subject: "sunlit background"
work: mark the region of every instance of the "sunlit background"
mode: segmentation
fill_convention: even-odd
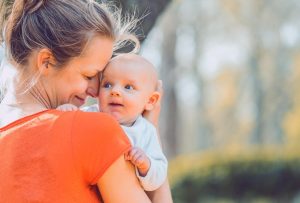
[[[143,45],[141,54],[153,62],[160,71],[160,76],[164,83],[164,100],[160,128],[163,144],[170,161],[170,178],[175,202],[300,202],[300,171],[299,165],[300,149],[300,12],[300,1],[294,0],[184,0],[173,1],[160,17],[157,23],[148,36]]]
[[[163,107],[160,122],[160,132],[164,150],[170,162],[169,169],[169,177],[175,203],[222,202],[270,202],[295,203],[300,202],[300,10],[300,0],[173,0],[163,12],[142,45],[141,54],[147,58],[158,68],[164,87]]]

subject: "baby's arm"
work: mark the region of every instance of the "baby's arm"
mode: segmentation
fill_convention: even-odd
[[[139,176],[139,178],[143,186],[146,191],[153,191],[158,189],[165,181],[167,177],[167,173],[168,163],[166,158],[163,153],[159,142],[156,134],[152,134],[151,139],[149,143],[147,143],[147,147],[145,148],[145,152],[148,156],[150,160],[150,167],[148,171],[146,176],[142,177],[143,176]]]
[[[139,167],[136,164],[136,174],[139,179],[141,184],[146,191],[153,191],[157,189],[165,182],[167,175],[167,168],[168,162],[162,151],[154,126],[147,122],[148,123],[147,127],[148,127],[146,131],[141,131],[142,134],[140,134],[141,138],[136,144],[136,147],[140,147],[139,150],[135,150],[131,153],[136,155],[136,159],[133,161],[141,160]]]

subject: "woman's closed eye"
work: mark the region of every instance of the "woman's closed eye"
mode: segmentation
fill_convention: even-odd
[[[85,76],[87,80],[92,80],[94,76]]]
[[[85,79],[87,80],[91,80],[95,77],[97,76],[95,75],[84,75]]]

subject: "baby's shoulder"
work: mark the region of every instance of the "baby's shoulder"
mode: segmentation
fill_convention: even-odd
[[[156,131],[156,129],[154,125],[149,121],[142,116],[139,116],[136,121],[135,124],[135,125],[140,126],[144,126],[142,127],[148,130],[155,131]]]

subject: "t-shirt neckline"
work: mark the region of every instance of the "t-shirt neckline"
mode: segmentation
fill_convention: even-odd
[[[2,132],[10,128],[27,121],[44,113],[54,111],[57,109],[45,109],[47,110],[40,111],[30,115],[25,116],[10,123],[2,127],[0,127],[0,132]]]

